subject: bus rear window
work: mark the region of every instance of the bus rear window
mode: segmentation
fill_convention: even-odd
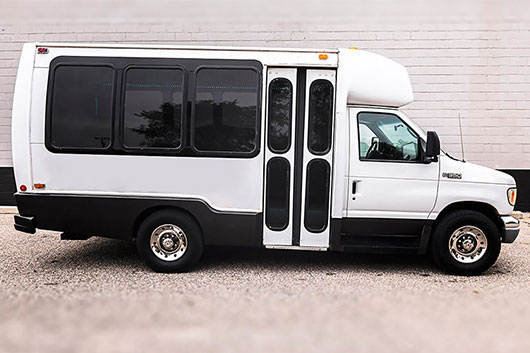
[[[104,66],[85,66],[65,65],[56,67],[53,77],[52,96],[50,111],[50,141],[53,147],[58,148],[95,149],[106,149],[111,145],[113,105],[112,103],[114,72],[112,68]]]

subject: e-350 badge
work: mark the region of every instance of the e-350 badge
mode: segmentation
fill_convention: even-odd
[[[462,179],[462,174],[460,173],[448,173],[444,172],[443,174],[442,172],[442,177],[445,177],[451,179]]]

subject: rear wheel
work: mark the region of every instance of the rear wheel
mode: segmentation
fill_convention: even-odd
[[[433,256],[436,263],[450,273],[461,275],[478,275],[490,268],[495,262],[499,256],[501,245],[500,233],[496,225],[490,218],[479,212],[468,210],[456,211],[446,216],[436,225],[433,236],[432,245]]]
[[[171,273],[176,272],[185,272],[198,262],[202,254],[203,244],[201,232],[200,228],[193,218],[184,213],[172,210],[163,210],[155,213],[146,218],[141,225],[138,230],[136,242],[137,249],[140,256],[150,268],[157,272]]]

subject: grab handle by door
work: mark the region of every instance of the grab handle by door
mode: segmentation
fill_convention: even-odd
[[[352,180],[351,188],[352,200],[356,200],[357,193],[358,187],[358,183],[359,183],[362,181],[358,179],[354,180]]]

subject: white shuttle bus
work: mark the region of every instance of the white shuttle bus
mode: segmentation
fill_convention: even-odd
[[[40,229],[62,231],[62,239],[82,239],[98,236],[136,241],[139,254],[153,270],[163,272],[186,271],[199,260],[204,246],[215,245],[264,247],[274,249],[424,254],[431,251],[436,262],[449,273],[472,275],[482,273],[497,261],[502,243],[513,243],[519,232],[519,221],[510,216],[516,197],[515,179],[504,173],[458,160],[441,151],[437,133],[423,131],[399,109],[414,100],[408,73],[402,65],[378,55],[354,49],[329,50],[160,46],[138,45],[29,43],[23,46],[15,89],[12,124],[12,145],[19,214],[15,216],[15,229],[31,234]]]

